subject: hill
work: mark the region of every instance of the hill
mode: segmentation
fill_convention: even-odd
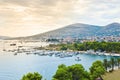
[[[64,27],[62,28],[47,32],[31,36],[25,37],[13,38],[16,39],[25,39],[34,40],[38,40],[52,38],[58,38],[58,39],[70,37],[73,38],[82,38],[94,36],[120,36],[120,24],[118,23],[112,23],[105,26],[100,26],[85,24],[79,23],[75,23],[77,24],[72,24]]]
[[[4,36],[0,36],[0,40],[9,39],[11,37]]]
[[[64,38],[68,37],[75,38],[82,38],[86,36],[91,36],[96,35],[96,31],[98,31],[102,29],[100,26],[89,25],[87,24],[76,23],[76,24],[69,25],[65,27],[51,31],[44,33],[32,36],[27,37],[27,38],[32,39],[39,39],[43,38],[41,39],[48,38]]]
[[[116,36],[120,36],[120,24],[118,23],[111,23],[113,24],[109,24],[105,26],[104,27],[104,28],[99,31],[99,35],[104,36],[112,36],[110,35]]]

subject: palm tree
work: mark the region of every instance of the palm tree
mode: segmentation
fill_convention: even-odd
[[[117,60],[118,70],[120,67],[120,58],[117,58]]]
[[[108,63],[107,59],[104,59],[103,62],[103,64],[107,72]]]
[[[115,62],[114,58],[112,58],[110,59],[111,63],[112,71],[114,70],[114,66]]]
[[[111,69],[111,61],[107,61],[107,65],[108,69]]]

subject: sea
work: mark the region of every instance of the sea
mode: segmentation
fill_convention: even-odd
[[[85,69],[85,70],[89,71],[90,66],[91,66],[94,61],[99,60],[103,61],[103,59],[109,59],[112,57],[108,56],[102,56],[86,54],[80,54],[76,56],[71,57],[67,57],[63,58],[52,56],[41,56],[32,54],[28,55],[25,54],[27,53],[20,53],[16,55],[14,55],[14,52],[9,52],[1,50],[6,47],[6,45],[8,45],[9,42],[8,40],[8,43],[5,43],[1,41],[0,43],[2,46],[0,48],[1,48],[0,53],[0,80],[20,80],[24,74],[28,73],[29,72],[38,72],[44,77],[41,79],[46,80],[44,79],[48,80],[52,80],[53,75],[55,74],[58,67],[58,65],[62,64],[66,64],[64,65],[68,66],[76,64],[82,64]],[[35,46],[39,44],[37,43],[32,43],[33,42],[26,44],[30,46],[31,44],[34,45],[32,44],[36,45]],[[82,60],[80,61],[75,61],[76,57],[78,57]],[[42,42],[41,44],[43,44]],[[7,48],[9,47],[7,46]]]

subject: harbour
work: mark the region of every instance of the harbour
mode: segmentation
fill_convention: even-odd
[[[75,64],[82,64],[85,68],[85,70],[89,70],[89,68],[92,64],[93,62],[97,60],[101,60],[108,59],[108,60],[112,57],[116,58],[120,56],[112,56],[109,54],[108,56],[108,53],[104,53],[104,54],[99,52],[87,51],[60,51],[42,50],[37,50],[32,46],[31,48],[31,44],[32,45],[37,46],[35,45],[39,43],[29,43],[30,45],[26,47],[25,46],[27,45],[18,45],[21,46],[23,47],[19,47],[19,51],[17,46],[16,48],[13,44],[11,47],[10,44],[12,43],[7,43],[6,46],[5,51],[3,50],[3,46],[0,48],[2,48],[0,52],[0,65],[1,63],[0,70],[0,80],[18,80],[25,74],[29,72],[38,72],[42,74],[43,75],[43,79],[51,80],[53,75],[54,75],[57,69],[58,65],[63,64],[67,65],[67,66]],[[9,47],[8,48],[7,44],[9,45]],[[41,45],[43,44],[42,42]],[[28,43],[26,44],[28,45]],[[19,44],[15,44],[17,45]]]

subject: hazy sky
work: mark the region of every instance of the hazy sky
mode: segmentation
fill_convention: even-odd
[[[120,0],[0,0],[0,35],[3,36],[14,36],[12,37],[19,36],[27,36],[36,34],[47,31],[62,27],[69,24],[76,23],[83,23],[99,25],[105,25],[112,22],[120,22]]]

